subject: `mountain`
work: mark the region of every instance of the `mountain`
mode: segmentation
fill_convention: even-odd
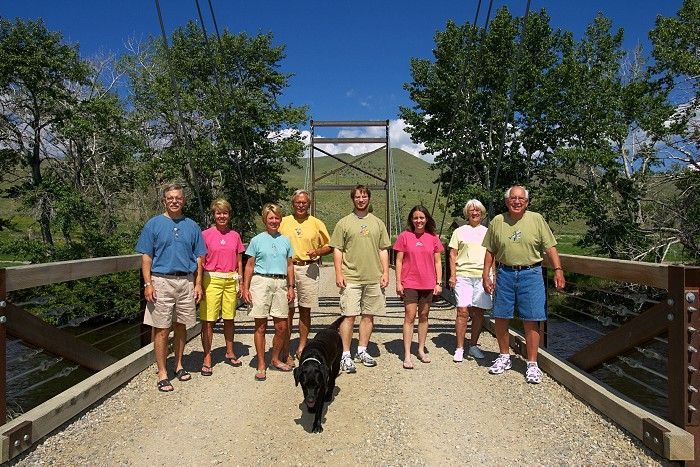
[[[347,166],[329,156],[319,157],[317,152],[314,158],[314,166],[317,190],[316,195],[316,216],[323,220],[331,232],[339,219],[352,211],[349,189],[338,191],[329,191],[317,189],[321,185],[375,185],[382,184],[379,180]],[[394,148],[391,152],[393,161],[400,220],[399,229],[394,229],[394,221],[390,230],[391,236],[404,229],[410,209],[417,204],[422,204],[432,211],[437,185],[433,181],[438,177],[438,173],[431,169],[431,164],[403,150]],[[346,154],[335,155],[340,159],[381,178],[386,178],[385,150],[381,149],[357,156]],[[305,181],[309,162],[306,158],[302,163],[302,168],[291,167],[284,177],[290,188],[295,189],[305,187],[310,190],[310,181]],[[372,189],[372,201],[373,213],[385,221],[386,192],[379,189]],[[443,210],[436,206],[436,211],[433,215],[439,228]],[[318,179],[336,169],[340,169],[319,180]],[[289,213],[289,202],[283,207]],[[389,203],[394,204],[393,193]],[[390,215],[395,218],[393,208]]]

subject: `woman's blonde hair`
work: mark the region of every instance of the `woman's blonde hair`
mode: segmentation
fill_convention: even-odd
[[[282,212],[281,208],[278,204],[272,203],[266,203],[261,210],[261,214],[263,222],[267,219],[269,213],[273,213],[280,218],[282,218]]]
[[[213,215],[217,211],[226,212],[231,213],[232,207],[230,203],[226,199],[222,198],[216,198],[211,204],[210,209]]]

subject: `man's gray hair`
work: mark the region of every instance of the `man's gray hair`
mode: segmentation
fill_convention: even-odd
[[[524,186],[518,185],[514,185],[507,189],[504,194],[504,199],[506,199],[507,200],[510,196],[511,191],[515,188],[519,188],[523,190],[525,195],[525,199],[529,201],[529,192]]]
[[[309,192],[307,190],[303,189],[297,189],[291,196],[290,200],[292,204],[293,204],[296,197],[302,195],[306,195],[309,200],[310,203],[311,201],[311,196]]]
[[[163,198],[165,198],[167,193],[171,191],[182,191],[184,195],[184,189],[182,185],[177,183],[170,183],[164,187],[162,192]]]

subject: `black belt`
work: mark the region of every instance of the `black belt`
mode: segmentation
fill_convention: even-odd
[[[500,268],[507,270],[514,271],[527,270],[536,268],[541,266],[543,262],[539,262],[531,265],[523,265],[509,266],[504,264],[500,264],[499,267]]]
[[[268,274],[258,273],[254,273],[254,275],[256,275],[269,278],[280,279],[286,279],[287,275],[285,274]]]
[[[318,262],[318,260],[308,260],[306,261],[293,261],[293,264],[301,266],[313,264]]]
[[[156,273],[164,276],[187,276],[191,274],[193,274],[189,272],[177,271],[178,272],[164,273]]]

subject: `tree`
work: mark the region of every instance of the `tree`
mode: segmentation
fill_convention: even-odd
[[[512,16],[504,6],[497,13],[488,30],[465,25],[460,26],[451,21],[435,35],[434,61],[414,58],[411,62],[412,82],[404,85],[416,105],[412,108],[401,108],[401,114],[414,141],[424,143],[427,152],[437,154],[435,167],[441,171],[440,180],[445,187],[453,187],[452,210],[457,215],[468,198],[477,197],[486,202],[494,199],[500,204],[502,190],[514,182],[527,183],[534,175],[553,142],[545,118],[552,104],[548,74],[557,60],[556,49],[558,34],[551,31],[545,10],[529,15],[523,37],[523,20]]]
[[[555,73],[558,102],[550,118],[560,138],[542,182],[548,189],[547,205],[558,207],[559,212],[575,213],[585,219],[589,228],[582,242],[611,257],[631,259],[651,259],[656,250],[657,234],[644,208],[653,178],[653,169],[660,165],[654,145],[668,111],[665,92],[651,80],[638,51],[624,66],[626,55],[622,49],[623,30],[612,32],[612,21],[599,14],[588,27],[585,36],[577,44],[569,34],[564,38],[562,60]]]
[[[284,55],[283,47],[273,47],[270,33],[250,37],[243,33],[235,35],[225,31],[220,41],[206,41],[202,31],[191,21],[187,26],[173,31],[171,48],[166,49],[163,42],[152,38],[145,44],[133,44],[123,66],[130,79],[134,109],[148,134],[151,146],[142,158],[149,166],[149,179],[157,184],[166,180],[185,179],[205,207],[214,196],[225,195],[236,205],[235,220],[245,221],[238,228],[249,227],[261,203],[287,196],[287,190],[280,176],[288,163],[296,164],[304,148],[297,126],[306,120],[306,108],[279,104],[279,96],[291,76],[277,70]],[[197,217],[206,222],[201,211]]]
[[[653,71],[659,74],[663,83],[672,97],[673,111],[665,123],[667,132],[659,149],[667,163],[672,162],[674,166],[668,177],[678,191],[673,193],[672,199],[662,199],[657,209],[662,215],[658,226],[668,234],[675,237],[696,259],[700,258],[700,158],[700,54],[700,0],[685,0],[675,18],[657,17],[655,28],[649,33],[653,46],[653,56],[656,62]]]
[[[30,206],[36,209],[43,241],[49,245],[53,244],[51,225],[53,202],[52,184],[46,178],[46,165],[57,158],[52,133],[55,126],[70,118],[72,110],[76,104],[76,97],[69,85],[85,85],[90,71],[86,63],[80,60],[77,46],[62,44],[62,34],[48,31],[42,21],[17,19],[13,22],[0,18],[0,83],[0,102],[2,112],[0,122],[0,143],[3,158],[1,179],[10,183],[9,197],[20,197]]]

